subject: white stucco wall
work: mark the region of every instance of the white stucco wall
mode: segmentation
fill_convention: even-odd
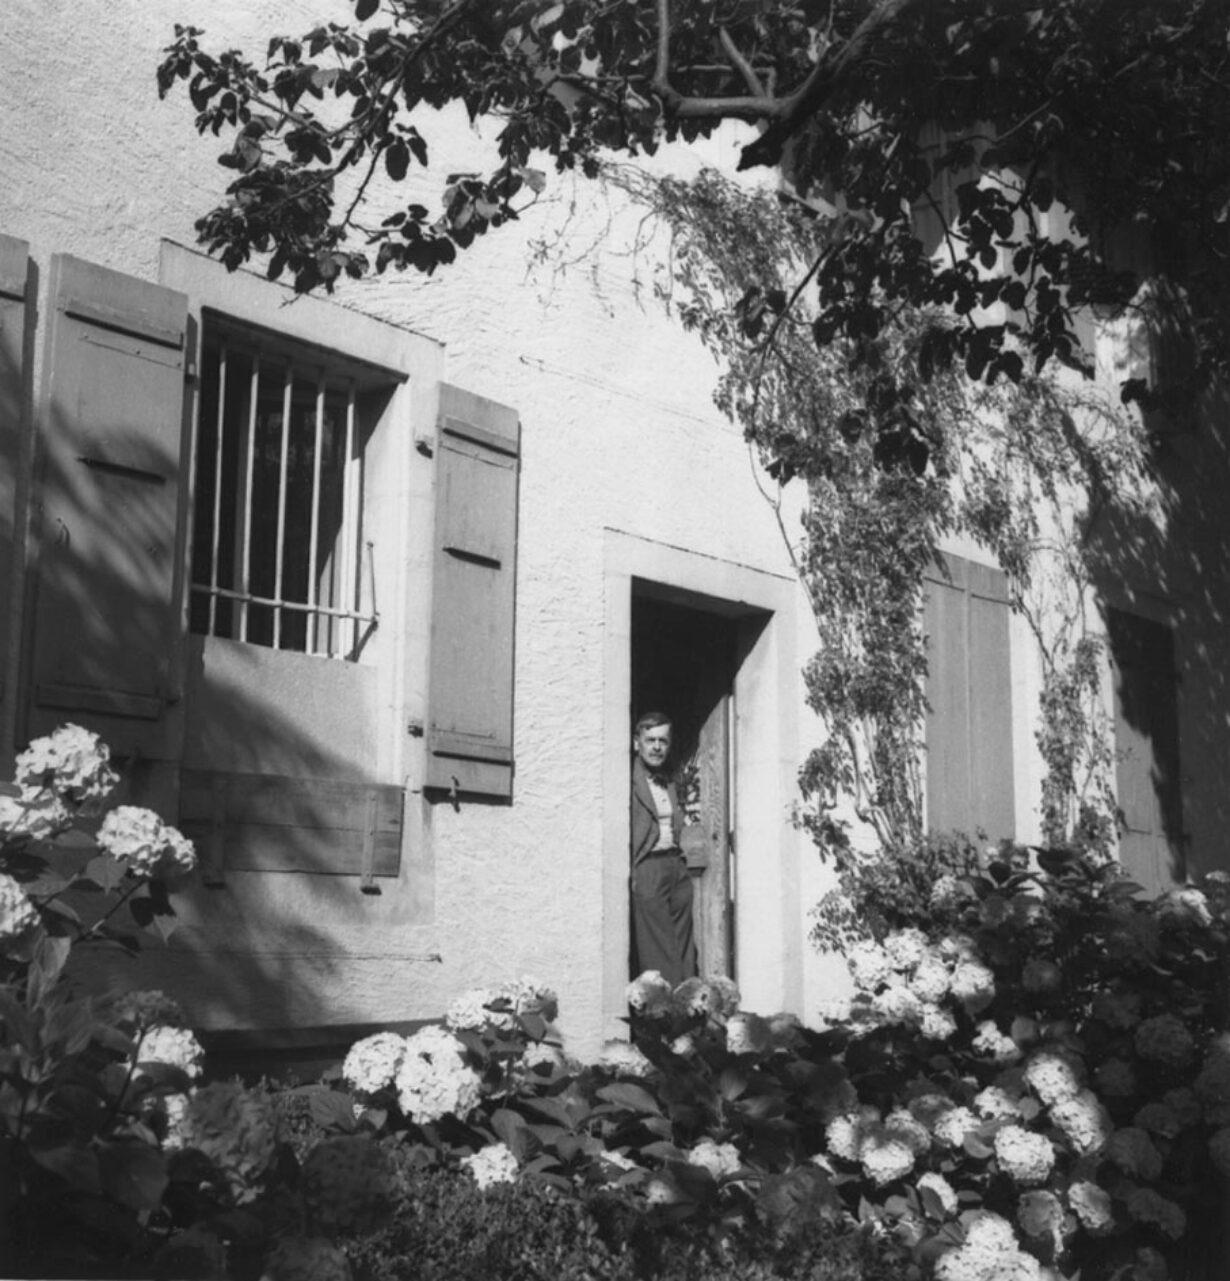
[[[207,944],[210,958],[192,982],[193,1015],[213,1025],[396,1020],[435,1016],[465,987],[530,972],[560,989],[564,1027],[584,1048],[609,1029],[600,941],[612,904],[603,884],[604,686],[612,663],[605,622],[604,548],[611,530],[710,558],[737,573],[789,576],[781,536],[740,434],[710,406],[715,365],[652,297],[653,259],[631,253],[640,222],[599,189],[552,175],[547,194],[518,224],[490,235],[436,277],[399,276],[342,289],[341,301],[442,342],[447,380],[517,408],[523,425],[516,661],[516,797],[513,806],[436,805],[425,811],[421,865],[405,868],[401,887],[370,898],[334,877],[235,875],[223,897],[190,908],[183,940]],[[153,72],[175,22],[202,24],[215,44],[260,50],[271,31],[302,31],[318,20],[346,21],[350,9],[339,1],[235,0],[202,8],[175,0],[118,0],[84,15],[64,4],[19,0],[0,52],[0,77],[12,90],[0,99],[0,232],[27,240],[44,279],[50,254],[63,251],[156,281],[160,236],[191,245],[192,223],[223,190],[229,171],[216,165],[216,142],[196,139],[186,94],[158,102]],[[816,733],[797,671],[813,640],[802,600],[788,621],[793,668],[782,678],[798,698],[789,737],[773,744],[783,832],[752,884],[773,886],[772,910],[739,928],[761,932],[741,980],[753,1003],[772,1010],[788,995],[807,1018],[836,981],[806,944],[807,910],[825,883],[814,852],[785,822],[794,768]],[[441,171],[481,167],[481,140],[458,114],[425,129]],[[729,136],[700,152],[668,156],[671,166],[729,161],[735,144]],[[419,178],[400,197],[435,203],[439,180]],[[435,909],[415,898],[427,878]],[[541,240],[550,251],[537,263],[530,249]]]

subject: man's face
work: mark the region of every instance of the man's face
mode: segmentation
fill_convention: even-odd
[[[641,729],[634,737],[634,751],[650,770],[660,770],[664,765],[670,752],[672,731],[670,725],[659,725]]]

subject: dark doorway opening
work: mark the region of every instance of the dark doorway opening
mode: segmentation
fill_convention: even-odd
[[[730,606],[711,609],[678,600],[680,594],[651,583],[635,582],[633,588],[631,619],[631,723],[644,711],[664,711],[672,717],[674,729],[673,757],[681,803],[685,810],[684,850],[693,879],[695,926],[701,975],[722,974],[734,977],[734,762],[733,739],[735,681],[749,623]]]

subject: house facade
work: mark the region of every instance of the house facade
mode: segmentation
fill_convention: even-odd
[[[434,278],[388,277],[302,300],[253,272],[230,273],[192,248],[194,222],[226,185],[210,144],[195,137],[185,101],[158,102],[152,74],[180,12],[170,0],[123,0],[84,29],[33,6],[0,50],[0,75],[23,90],[2,107],[0,146],[8,179],[0,196],[0,596],[4,600],[2,752],[67,720],[98,730],[123,764],[126,798],[153,806],[195,839],[203,867],[166,950],[149,949],[121,981],[174,989],[198,1027],[289,1048],[436,1017],[463,990],[528,972],[559,990],[564,1034],[584,1054],[620,1032],[628,970],[627,846],[631,724],[637,711],[665,706],[696,769],[691,847],[704,967],[736,976],[748,1008],[814,1017],[845,993],[844,967],[809,944],[810,910],[829,882],[813,845],[792,822],[797,766],[824,731],[805,707],[802,674],[815,629],[782,536],[793,528],[736,428],[711,408],[712,361],[652,296],[659,261],[640,238],[640,214],[560,177],[537,205]],[[1193,561],[1209,522],[1107,569],[1118,665],[1106,665],[1106,699],[1124,747],[1119,782],[1136,859],[1159,887],[1183,875],[1187,851],[1219,831],[1229,735],[1197,690],[1219,672],[1220,588]],[[1041,764],[1034,739],[1040,670],[1028,626],[1009,610],[1004,576],[975,545],[955,545],[927,605],[933,651],[928,792],[931,824],[1038,840]],[[218,43],[256,49],[270,32],[346,16],[320,4],[233,2],[203,20]],[[424,197],[439,173],[465,169],[479,141],[463,118],[443,117]],[[667,158],[683,167],[731,161],[737,138]]]

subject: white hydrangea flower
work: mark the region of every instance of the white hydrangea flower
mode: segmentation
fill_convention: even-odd
[[[877,1186],[883,1186],[905,1176],[913,1170],[915,1155],[906,1144],[890,1136],[882,1129],[873,1131],[865,1136],[861,1146],[860,1159],[864,1173]]]
[[[1094,1017],[1116,1029],[1125,1030],[1137,1025],[1140,1018],[1140,996],[1132,992],[1101,992],[1096,995],[1092,1004],[1092,1012]]]
[[[161,1096],[161,1103],[166,1118],[163,1148],[169,1151],[184,1147],[183,1123],[190,1097],[188,1093],[176,1092]]]
[[[892,982],[872,998],[872,1007],[885,1024],[896,1024],[915,1025],[921,1022],[923,1011],[922,1003],[909,987],[899,982]]]
[[[898,1108],[887,1115],[883,1123],[883,1129],[887,1137],[902,1143],[916,1155],[925,1154],[931,1147],[931,1138],[928,1128],[906,1108]]]
[[[669,1047],[672,1053],[680,1057],[688,1057],[696,1052],[696,1039],[691,1033],[685,1033],[673,1039],[670,1043]]]
[[[1018,1200],[1017,1221],[1024,1233],[1028,1236],[1039,1238],[1046,1237],[1057,1239],[1060,1235],[1065,1214],[1063,1205],[1051,1191],[1035,1190],[1023,1193]]]
[[[982,1116],[991,1119],[1001,1119],[1020,1116],[1020,1110],[1016,1101],[1002,1088],[993,1085],[985,1088],[976,1095],[973,1101],[975,1110]]]
[[[949,991],[950,977],[948,967],[938,955],[929,952],[920,962],[913,975],[910,982],[911,987],[920,1000],[931,1003],[939,1003]]]
[[[711,1012],[717,1019],[727,1019],[735,1014],[739,1009],[741,1002],[740,990],[734,980],[725,975],[715,974],[707,977],[706,981],[711,993]]]
[[[928,954],[929,950],[928,940],[922,931],[914,927],[909,927],[890,933],[883,941],[884,950],[891,966],[900,973],[907,974],[916,968]]]
[[[16,782],[24,788],[49,788],[70,804],[88,808],[102,802],[118,784],[118,776],[110,766],[110,752],[98,735],[74,724],[65,724],[49,735],[37,738],[16,758]]]
[[[1079,1180],[1069,1186],[1067,1194],[1069,1206],[1083,1227],[1090,1232],[1096,1235],[1109,1231],[1114,1225],[1112,1197],[1106,1190],[1091,1181]]]
[[[1050,1140],[1043,1135],[1033,1133],[1018,1125],[1008,1124],[999,1129],[994,1136],[993,1145],[1001,1170],[1009,1175],[1018,1186],[1030,1187],[1045,1182],[1054,1167],[1055,1152]]]
[[[183,1026],[185,1021],[182,1009],[176,1001],[161,990],[149,989],[129,992],[115,999],[111,1006],[111,1014],[116,1022],[130,1023],[141,1029],[158,1024],[174,1027]]]
[[[1138,1222],[1147,1224],[1157,1228],[1174,1241],[1182,1238],[1186,1230],[1186,1216],[1181,1207],[1152,1189],[1140,1187],[1128,1194],[1126,1201],[1128,1213]]]
[[[463,1121],[478,1103],[480,1095],[480,1077],[465,1063],[461,1046],[449,1031],[429,1024],[406,1039],[405,1052],[394,1081],[401,1110],[417,1124],[430,1123],[450,1113]]]
[[[1080,1090],[1077,1094],[1054,1104],[1050,1109],[1051,1118],[1077,1154],[1090,1155],[1101,1151],[1109,1139],[1112,1127],[1109,1116],[1097,1096],[1090,1090]]]
[[[857,987],[865,992],[872,993],[888,980],[892,967],[887,954],[882,946],[873,940],[862,940],[854,945],[845,956],[852,977]]]
[[[528,1044],[520,1059],[520,1067],[530,1070],[543,1067],[565,1071],[569,1069],[569,1059],[560,1045],[545,1040]]]
[[[489,1025],[511,1029],[512,1019],[510,1013],[487,1008],[497,1000],[497,991],[491,988],[474,988],[462,993],[451,1002],[445,1014],[445,1025],[453,1031],[481,1031]]]
[[[351,1046],[343,1062],[342,1075],[347,1084],[362,1094],[373,1094],[392,1085],[406,1052],[407,1039],[393,1032],[381,1032],[360,1040]]]
[[[1194,1084],[1195,1093],[1203,1109],[1205,1119],[1215,1125],[1230,1124],[1230,1034],[1221,1034],[1211,1047]]]
[[[979,1124],[978,1119],[969,1108],[962,1106],[951,1106],[935,1120],[932,1132],[937,1141],[951,1147],[960,1147],[968,1134],[976,1129]]]
[[[943,1094],[935,1092],[927,1092],[909,1099],[906,1105],[910,1113],[921,1123],[933,1132],[936,1121],[954,1107],[953,1101]]]
[[[1002,1032],[993,1021],[986,1020],[978,1025],[971,1046],[974,1053],[1000,1064],[1009,1064],[1018,1061],[1022,1055],[1021,1049],[1013,1039]]]
[[[1151,1101],[1140,1108],[1133,1119],[1134,1126],[1145,1130],[1152,1134],[1160,1135],[1166,1138],[1175,1138],[1184,1127],[1176,1110],[1162,1101]]]
[[[122,805],[107,813],[96,837],[98,846],[113,857],[125,863],[136,876],[146,877],[184,875],[193,871],[197,863],[193,845],[175,828],[167,824],[153,811],[143,807]]]
[[[1094,1074],[1094,1081],[1102,1095],[1112,1098],[1129,1098],[1136,1093],[1138,1086],[1136,1075],[1132,1065],[1122,1059],[1112,1058],[1099,1065]]]
[[[954,908],[971,897],[968,888],[949,872],[938,877],[933,883],[928,898],[929,906],[934,910],[946,910]]]
[[[700,1140],[686,1153],[685,1158],[688,1163],[705,1169],[716,1179],[735,1174],[741,1168],[742,1162],[738,1149],[732,1143],[718,1143],[707,1136]]]
[[[472,1155],[462,1158],[460,1164],[468,1169],[481,1190],[496,1184],[515,1182],[518,1171],[518,1162],[510,1148],[504,1142],[495,1142],[484,1147]]]
[[[1208,899],[1199,888],[1184,886],[1170,890],[1154,901],[1153,906],[1156,913],[1163,918],[1205,927],[1211,924],[1213,919]]]
[[[637,1162],[622,1151],[614,1150],[604,1150],[601,1155],[602,1160],[622,1173],[640,1168]]]
[[[853,1111],[839,1115],[831,1119],[826,1126],[825,1133],[827,1149],[835,1155],[849,1161],[857,1161],[860,1157],[864,1140],[881,1122],[881,1115],[878,1109],[872,1106],[864,1106]]]
[[[951,935],[941,939],[937,945],[937,949],[941,957],[953,963],[958,963],[966,961],[977,962],[981,959],[975,940],[966,935]]]
[[[944,1215],[949,1216],[956,1214],[959,1204],[957,1194],[946,1178],[941,1174],[929,1171],[920,1176],[917,1183],[918,1191],[929,1190],[938,1198]]]
[[[1163,1159],[1147,1133],[1136,1127],[1124,1127],[1114,1132],[1107,1143],[1106,1156],[1125,1173],[1149,1181],[1156,1180],[1161,1172]]]
[[[1030,1058],[1024,1070],[1025,1079],[1042,1102],[1050,1106],[1076,1095],[1082,1087],[1077,1070],[1067,1058],[1051,1051],[1041,1051]]]
[[[1057,991],[1062,985],[1062,974],[1058,966],[1048,960],[1035,958],[1027,962],[1022,971],[1022,984],[1025,990],[1032,993],[1051,993]]]
[[[558,1015],[558,996],[553,988],[533,977],[523,976],[503,984],[496,990],[499,997],[510,1002],[516,1015],[537,1014],[548,1022],[554,1021]]]
[[[1139,1023],[1134,1035],[1134,1043],[1137,1053],[1143,1058],[1174,1068],[1182,1068],[1195,1060],[1197,1049],[1195,1040],[1183,1021],[1173,1014],[1163,1014]]]
[[[19,796],[0,795],[0,835],[16,839],[46,840],[68,828],[72,820],[71,812],[62,799],[50,788],[33,788],[21,787]]]
[[[950,991],[971,1015],[976,1014],[992,1003],[995,994],[994,976],[991,970],[980,962],[973,960],[963,960],[958,963],[951,976]]]
[[[736,1055],[747,1053],[763,1053],[773,1048],[774,1038],[767,1020],[760,1016],[749,1012],[740,1012],[729,1019],[726,1026],[726,1046],[729,1053]]]
[[[626,995],[626,1002],[634,1012],[648,1018],[669,1016],[673,1011],[673,990],[671,985],[659,971],[645,971],[630,983]]]
[[[968,1227],[964,1244],[942,1256],[936,1264],[935,1275],[938,1281],[1039,1281],[1041,1270],[1037,1259],[1021,1250],[1011,1225],[997,1215],[983,1211]]]
[[[39,914],[19,883],[7,873],[0,871],[0,945],[19,941],[29,934],[39,923]]]
[[[1180,1128],[1184,1129],[1199,1123],[1203,1115],[1200,1101],[1194,1090],[1188,1087],[1179,1087],[1165,1091],[1161,1100],[1164,1105],[1173,1110],[1178,1119]]]
[[[203,1068],[204,1050],[192,1032],[187,1028],[167,1026],[152,1026],[145,1031],[140,1040],[136,1055],[136,1062],[160,1064],[177,1068],[193,1079],[200,1078]]]
[[[1214,1166],[1223,1176],[1230,1177],[1230,1126],[1223,1126],[1216,1130],[1209,1140],[1209,1150]]]
[[[921,1005],[920,1031],[924,1037],[938,1041],[948,1041],[957,1033],[957,1022],[950,1012],[933,1003],[928,1002]]]
[[[638,1047],[626,1041],[618,1040],[610,1040],[605,1043],[598,1057],[597,1065],[613,1074],[636,1077],[645,1077],[652,1073],[653,1065]]]

